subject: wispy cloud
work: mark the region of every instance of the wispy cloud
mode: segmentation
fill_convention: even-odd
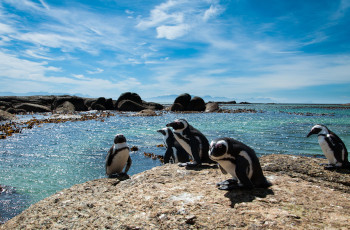
[[[316,11],[314,3],[282,3],[271,6],[270,2],[253,5],[246,1],[231,1],[209,0],[201,1],[179,0],[149,1],[139,6],[128,0],[114,1],[94,1],[86,2],[64,1],[54,4],[49,0],[2,0],[0,4],[0,76],[2,81],[0,92],[24,83],[43,91],[53,92],[59,88],[68,93],[80,93],[95,96],[110,96],[127,91],[135,91],[145,96],[190,92],[197,95],[206,95],[234,97],[252,95],[286,98],[281,94],[275,92],[299,90],[325,85],[344,84],[349,85],[350,73],[348,30],[344,29],[350,22],[349,16],[350,4],[348,0],[328,1],[325,7],[318,5]]]

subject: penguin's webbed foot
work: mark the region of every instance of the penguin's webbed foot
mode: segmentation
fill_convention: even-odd
[[[334,165],[330,164],[324,164],[324,169],[327,170],[333,170],[341,168],[341,166]]]
[[[130,179],[129,175],[127,173],[121,172],[123,173],[119,173],[108,175],[108,178],[116,178],[120,180],[120,181]]]
[[[187,162],[185,163],[179,163],[178,165],[179,167],[183,167],[194,168],[199,166],[202,165],[196,162]]]
[[[230,178],[232,179],[225,180],[217,183],[216,186],[219,187],[223,186],[224,185],[237,184],[238,182],[238,180],[236,179]]]

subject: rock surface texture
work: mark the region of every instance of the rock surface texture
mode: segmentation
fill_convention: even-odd
[[[217,189],[215,183],[227,179],[228,175],[223,175],[218,168],[209,167],[193,170],[187,170],[176,165],[167,164],[132,176],[130,180],[120,181],[116,179],[99,179],[76,185],[68,189],[63,190],[33,205],[22,213],[2,225],[0,229],[154,229],[301,229],[350,229],[350,170],[326,171],[318,163],[325,163],[326,159],[321,159],[283,155],[270,155],[259,158],[265,175],[273,184],[270,188],[266,189],[223,191]]]

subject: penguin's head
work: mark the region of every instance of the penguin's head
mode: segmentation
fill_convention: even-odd
[[[126,137],[125,139],[124,135],[120,134],[117,134],[114,139],[114,143],[116,144],[125,143],[126,141]]]
[[[327,127],[323,125],[318,124],[314,126],[313,126],[311,130],[307,135],[307,137],[308,137],[314,134],[328,134],[329,132],[328,128]]]
[[[164,128],[156,131],[160,133],[164,136],[169,136],[170,131],[171,132],[170,128],[166,127],[168,128]]]
[[[228,144],[225,140],[219,139],[212,141],[210,145],[209,154],[210,159],[215,160],[217,160],[223,156],[227,152],[228,148]]]
[[[167,124],[166,126],[168,127],[172,127],[175,131],[181,131],[185,129],[189,126],[188,122],[184,119],[176,119],[176,120],[172,122]]]

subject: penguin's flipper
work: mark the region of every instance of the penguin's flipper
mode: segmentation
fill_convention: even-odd
[[[226,175],[227,173],[227,172],[219,163],[219,167],[222,173]]]
[[[172,148],[168,146],[164,155],[164,164],[168,163],[170,162],[170,158],[173,156],[173,152]]]
[[[253,183],[251,181],[248,177],[247,172],[249,169],[249,164],[248,160],[243,157],[239,155],[236,159],[236,173],[237,177],[242,185],[241,187],[242,187],[250,189],[254,187]]]
[[[132,162],[131,158],[129,155],[127,162],[126,168],[125,168],[124,172],[126,175],[129,170],[131,166]]]
[[[197,164],[201,164],[200,153],[200,145],[199,141],[195,138],[191,138],[190,140],[190,144],[192,155],[194,159],[193,159]]]
[[[326,136],[325,139],[329,145],[332,145],[335,151],[334,157],[336,158],[337,162],[342,162],[340,163],[347,162],[347,154],[348,155],[346,147],[342,140],[334,133],[332,132]],[[343,157],[346,158],[346,159],[343,159]]]
[[[106,167],[111,165],[113,158],[113,146],[109,149],[106,159]]]

